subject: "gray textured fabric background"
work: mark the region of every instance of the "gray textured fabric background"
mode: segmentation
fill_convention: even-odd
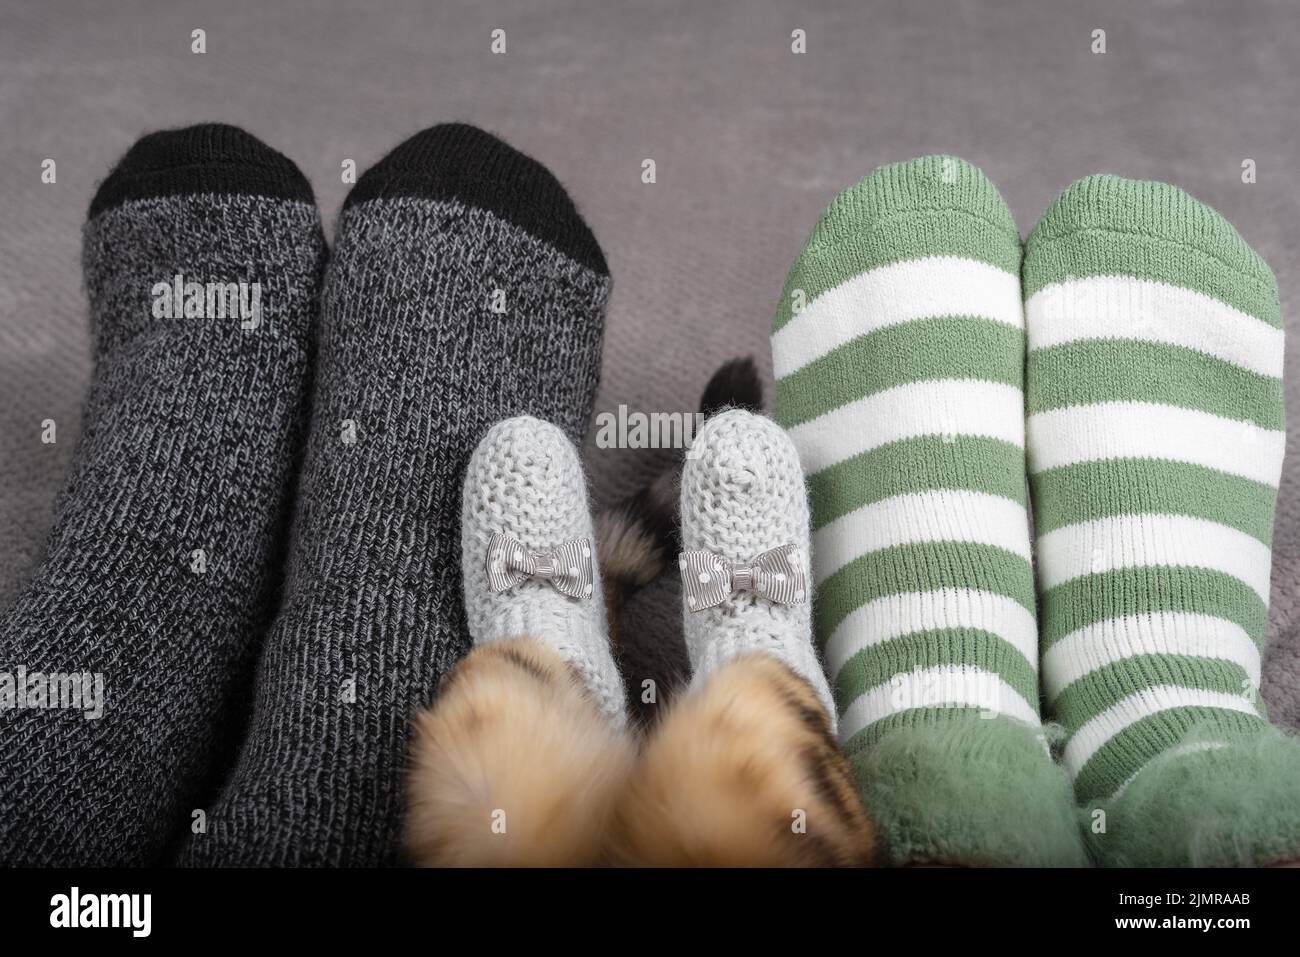
[[[547,164],[569,188],[606,251],[614,280],[599,410],[689,411],[712,370],[733,354],[755,354],[770,379],[766,330],[788,266],[820,211],[835,193],[879,164],[929,152],[955,152],[980,166],[1002,190],[1025,232],[1058,190],[1091,171],[1172,181],[1223,212],[1275,268],[1288,321],[1288,412],[1300,423],[1300,186],[1299,182],[1300,5],[1291,0],[1096,2],[890,0],[846,4],[525,2],[125,2],[0,3],[0,522],[0,603],[7,603],[39,555],[57,489],[73,447],[89,368],[85,302],[80,287],[80,228],[96,183],[139,134],[158,128],[218,119],[245,127],[297,161],[312,182],[328,224],[348,189],[338,174],[346,157],[363,169],[410,133],[435,122],[459,118],[487,128]],[[1275,719],[1300,728],[1300,428],[1292,428],[1278,517],[1270,647],[1263,688]],[[587,448],[597,502],[629,492],[669,461],[670,452]],[[681,649],[676,588],[667,581],[637,596],[625,640],[667,652]],[[41,420],[58,422],[57,445],[40,444]],[[56,159],[58,183],[41,184],[41,160]],[[190,32],[207,30],[207,54],[190,53]],[[807,30],[807,54],[790,53],[790,32]],[[488,52],[494,28],[506,30],[507,54]],[[640,183],[641,161],[656,160],[658,183]],[[1258,183],[1241,184],[1241,162],[1257,162]],[[1096,28],[1106,30],[1106,54],[1089,51]]]

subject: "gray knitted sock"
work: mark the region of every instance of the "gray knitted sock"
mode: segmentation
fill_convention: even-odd
[[[81,438],[42,564],[0,624],[0,863],[109,865],[154,863],[188,828],[191,812],[215,787],[214,772],[233,758],[246,707],[257,640],[271,621],[294,463],[303,436],[310,356],[326,249],[310,187],[293,163],[240,129],[211,125],[152,134],[137,143],[98,189],[84,233],[84,262],[96,366],[85,408]],[[176,277],[198,284],[174,311]]]
[[[594,552],[595,536],[583,471],[575,444],[554,425],[521,415],[493,425],[476,448],[465,474],[462,520],[462,569],[468,629],[475,644],[529,637],[557,651],[575,670],[593,703],[620,729],[626,725],[625,690],[611,651],[600,573]],[[577,564],[559,568],[553,559],[551,571],[568,576],[575,594],[565,594],[542,578],[510,573],[524,563],[526,553],[561,558],[564,543],[576,543],[571,550]],[[514,561],[493,550],[495,536],[505,536],[519,547]],[[497,568],[497,581],[521,578],[510,589],[495,590],[488,563],[504,559],[505,569]],[[590,581],[581,573],[579,569],[590,569]]]
[[[825,705],[832,730],[836,723],[836,711],[812,635],[809,512],[803,474],[796,450],[787,434],[771,419],[735,408],[711,417],[696,437],[683,469],[681,499],[681,540],[686,554],[699,549],[710,553],[712,560],[689,565],[684,556],[678,560],[683,577],[684,637],[694,672],[693,686],[701,686],[716,671],[743,653],[764,652],[775,656],[811,685]],[[777,570],[778,581],[755,574],[752,587],[722,591],[728,597],[713,606],[691,608],[698,587],[686,577],[699,576],[701,584],[724,575],[725,562],[746,565],[765,552],[788,546],[788,563],[802,573],[802,583]]]
[[[294,521],[286,600],[266,645],[259,676],[252,727],[233,774],[208,817],[208,832],[193,836],[180,859],[186,863],[273,865],[377,865],[397,860],[402,806],[401,781],[410,716],[430,702],[438,681],[470,647],[461,592],[459,524],[463,473],[474,446],[494,421],[525,412],[558,424],[576,441],[585,430],[597,386],[608,275],[599,247],[559,183],[539,164],[475,128],[451,124],[422,132],[401,145],[361,178],[345,203],[325,289],[313,418]]]

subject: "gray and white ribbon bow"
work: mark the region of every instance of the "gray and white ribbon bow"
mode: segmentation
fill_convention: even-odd
[[[752,592],[776,604],[791,605],[803,602],[807,594],[807,579],[803,570],[800,552],[794,544],[788,544],[765,551],[747,562],[730,561],[706,550],[689,550],[682,553],[679,562],[687,604],[693,612],[719,605],[734,593],[746,591]]]
[[[490,539],[487,554],[487,569],[490,587],[493,592],[507,591],[529,578],[549,582],[557,591],[569,597],[583,599],[593,595],[594,575],[591,544],[587,538],[569,540],[548,551],[530,551],[514,538],[501,532],[494,532]]]

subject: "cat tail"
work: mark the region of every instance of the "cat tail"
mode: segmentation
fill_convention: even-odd
[[[594,521],[612,647],[619,648],[619,625],[626,602],[638,590],[656,579],[679,550],[678,488],[682,464],[679,457],[671,467],[658,474],[637,492],[596,513]],[[706,417],[728,408],[741,408],[761,413],[763,401],[762,382],[753,357],[731,359],[715,371],[705,388],[700,404],[700,412]]]

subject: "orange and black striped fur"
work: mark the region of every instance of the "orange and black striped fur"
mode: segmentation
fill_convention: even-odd
[[[616,732],[600,714],[563,658],[531,638],[522,638],[479,645],[445,680],[435,704],[415,720],[407,794],[406,848],[414,863],[429,866],[737,865],[859,865],[873,862],[879,841],[862,807],[847,763],[834,742],[823,708],[810,687],[776,659],[761,654],[737,658],[698,689],[669,704],[639,743],[632,732]],[[630,497],[594,517],[613,647],[619,648],[619,614],[630,595],[659,576],[678,549],[676,496],[679,468],[675,466]],[[713,375],[700,404],[706,415],[727,407],[761,408],[761,384],[752,359],[729,362]]]
[[[415,863],[426,866],[584,866],[610,864],[641,866],[854,866],[872,863],[878,846],[875,832],[859,801],[848,764],[832,738],[827,718],[811,687],[775,658],[761,653],[736,658],[699,689],[679,700],[648,736],[638,754],[631,734],[615,731],[587,697],[563,659],[530,638],[493,642],[476,648],[449,676],[434,707],[417,717],[408,787],[407,850]]]
[[[416,717],[407,786],[406,848],[415,863],[426,866],[583,866],[606,861],[605,836],[636,756],[632,739],[615,729],[587,698],[578,677],[557,653],[530,638],[487,643],[476,648],[445,678],[434,706]]]
[[[610,841],[611,856],[618,863],[643,866],[862,866],[874,862],[878,844],[874,828],[861,805],[849,765],[833,738],[825,711],[810,685],[771,655],[756,653],[738,657],[709,678],[702,687],[679,700],[649,736],[617,804]]]

